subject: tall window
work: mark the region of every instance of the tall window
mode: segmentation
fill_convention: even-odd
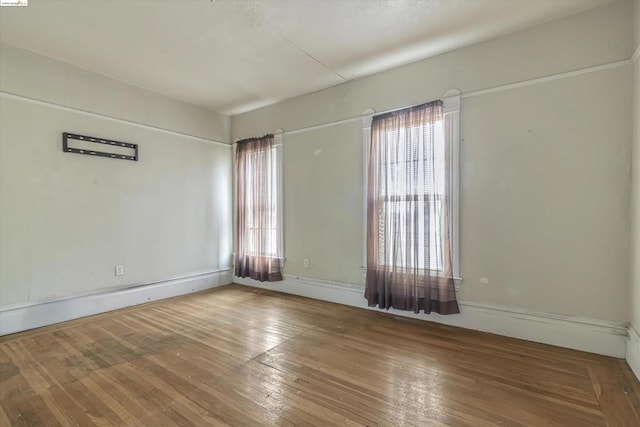
[[[455,296],[452,257],[452,148],[448,142],[443,102],[439,100],[430,103],[373,117],[369,150],[367,205],[367,263],[366,296],[370,305],[388,308],[449,314],[459,312]]]
[[[235,274],[240,277],[248,277],[262,281],[273,281],[282,280],[281,261],[283,257],[281,233],[282,229],[280,171],[278,149],[273,135],[267,135],[260,138],[245,139],[237,143],[235,159],[236,193],[236,236],[237,250]]]

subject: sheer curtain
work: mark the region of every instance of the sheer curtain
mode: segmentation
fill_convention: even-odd
[[[277,153],[273,135],[266,135],[262,137],[246,139],[237,142],[235,158],[236,193],[236,235],[237,249],[235,275],[241,277],[248,277],[261,281],[275,281],[282,280],[282,270],[281,266],[282,254],[279,214],[279,195]]]
[[[442,100],[377,116],[372,121],[368,171],[367,218],[367,270],[365,295],[370,306],[430,313],[450,314],[459,313],[454,286],[450,235],[451,165],[451,150],[446,146]]]

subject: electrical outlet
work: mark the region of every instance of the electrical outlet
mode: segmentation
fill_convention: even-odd
[[[122,265],[116,265],[115,268],[115,274],[116,276],[120,276],[124,275],[124,266]]]
[[[309,267],[309,259],[307,258],[305,258],[303,262],[303,265],[305,269],[308,269]]]

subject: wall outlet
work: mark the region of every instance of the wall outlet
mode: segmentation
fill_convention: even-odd
[[[122,265],[116,265],[115,268],[115,274],[116,276],[120,276],[124,275],[124,266]]]
[[[308,269],[309,267],[309,259],[307,258],[305,258],[303,262],[303,265],[305,269]]]

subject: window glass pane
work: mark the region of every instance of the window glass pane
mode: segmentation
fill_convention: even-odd
[[[277,184],[277,163],[276,148],[267,151],[251,153],[247,157],[246,178],[247,186],[246,191],[247,211],[256,215],[248,215],[247,222],[248,231],[247,246],[249,255],[277,257],[278,253],[277,246],[277,199],[278,195]],[[261,162],[266,162],[267,172],[265,186],[267,191],[253,184],[260,180],[254,180],[253,171]],[[260,227],[255,218],[264,213],[267,213],[267,221]],[[259,244],[264,241],[264,245]],[[263,250],[259,250],[262,246]]]
[[[443,121],[389,131],[382,137],[384,143],[380,145],[383,175],[381,193],[383,210],[379,214],[380,230],[384,235],[379,254],[381,264],[435,270],[442,270],[442,260],[441,235],[444,224],[441,223],[445,182],[445,154]],[[418,213],[417,217],[426,219],[422,221],[402,221],[403,217],[411,216],[415,208]],[[435,144],[425,144],[425,140],[435,140]],[[385,218],[390,224],[384,224]],[[397,224],[392,228],[391,223]]]

